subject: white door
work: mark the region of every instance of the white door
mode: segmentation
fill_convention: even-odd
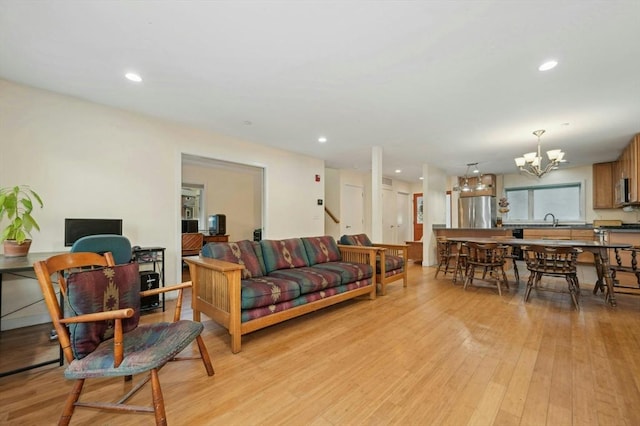
[[[348,234],[348,235],[364,233],[364,188],[359,186],[345,184],[343,188],[341,196],[341,224],[340,222],[341,235]]]
[[[382,197],[383,215],[382,219],[383,233],[382,232],[383,243],[393,244],[396,240],[396,231],[397,223],[396,206],[397,202],[394,193],[391,189],[382,189]]]
[[[400,192],[396,194],[397,204],[397,210],[396,239],[395,244],[405,244],[405,242],[411,240],[410,235],[411,230],[410,221],[411,215],[410,217],[411,208],[409,194]]]

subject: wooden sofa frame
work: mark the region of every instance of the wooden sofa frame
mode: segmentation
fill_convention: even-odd
[[[376,280],[381,285],[381,295],[386,295],[386,285],[397,280],[402,279],[403,281],[403,287],[407,287],[408,246],[405,244],[394,244],[374,243],[373,247],[380,249],[379,251],[381,270],[380,274],[377,274]],[[388,255],[397,256],[403,258],[404,262],[402,269],[403,269],[403,273],[396,274],[386,277],[385,262],[385,256]]]
[[[182,258],[189,266],[192,283],[192,300],[193,318],[196,322],[201,320],[201,314],[205,314],[215,322],[226,328],[231,336],[231,347],[232,353],[240,352],[242,335],[303,315],[334,304],[360,296],[369,295],[369,299],[374,300],[376,296],[376,273],[372,277],[372,283],[367,286],[348,291],[245,322],[241,322],[241,272],[244,266],[238,264],[200,256]],[[343,261],[369,264],[375,272],[378,248],[370,247],[338,245]]]

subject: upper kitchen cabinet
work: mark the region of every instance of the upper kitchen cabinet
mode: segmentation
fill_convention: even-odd
[[[489,195],[490,196],[496,196],[496,174],[484,174],[480,176],[464,177],[458,177],[459,187],[461,188],[460,197],[468,197]],[[464,189],[468,187],[468,191]]]
[[[616,208],[614,189],[614,176],[619,176],[615,174],[617,162],[606,162],[604,163],[597,163],[593,164],[593,209],[609,209]]]
[[[634,203],[640,203],[640,185],[638,168],[640,167],[640,134],[637,134],[631,141],[624,150],[618,160],[619,173],[614,176],[614,185],[622,178],[629,178],[629,202]]]

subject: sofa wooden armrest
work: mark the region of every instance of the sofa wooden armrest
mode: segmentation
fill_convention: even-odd
[[[244,266],[238,264],[200,256],[193,256],[182,258],[189,266],[192,283],[192,299],[193,317],[194,321],[200,321],[202,313],[227,329],[231,337],[231,349],[234,354],[241,351],[241,336],[250,332],[359,296],[367,296],[373,300],[376,296],[376,277],[375,272],[370,284],[297,306],[265,316],[242,322],[241,297],[241,277]],[[374,271],[376,267],[376,254],[379,249],[370,247],[339,246],[343,261],[369,264]]]

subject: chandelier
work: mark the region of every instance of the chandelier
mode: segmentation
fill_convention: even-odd
[[[532,133],[538,137],[537,152],[530,152],[525,154],[521,157],[515,158],[515,162],[520,171],[524,172],[533,176],[540,178],[552,170],[557,168],[561,162],[564,162],[564,152],[559,149],[549,150],[547,154],[549,162],[545,165],[543,165],[543,159],[541,153],[540,136],[545,133],[545,130],[537,130]]]
[[[474,163],[467,163],[467,168],[464,177],[462,185],[456,186],[453,189],[454,191],[469,192],[473,190],[478,190],[478,191],[486,189],[486,185],[481,182],[482,175],[479,170],[477,166],[478,162]],[[476,185],[472,186],[469,183],[469,172],[471,171],[473,175],[478,176],[477,183]],[[473,170],[470,169],[473,167]]]

